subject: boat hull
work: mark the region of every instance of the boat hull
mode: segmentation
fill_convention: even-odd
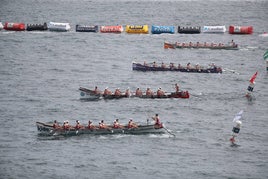
[[[132,65],[132,69],[136,71],[144,71],[142,72],[151,71],[174,71],[181,72],[198,73],[222,73],[222,69],[219,67],[205,68],[207,69],[202,68],[198,69],[194,68],[188,68],[190,69],[184,68],[172,68],[156,67],[145,65],[143,65],[139,63],[133,62]]]
[[[209,45],[203,46],[205,45],[200,46],[194,45],[188,46],[190,45],[179,45],[175,43],[172,43],[164,42],[164,48],[167,49],[169,48],[174,49],[178,48],[179,49],[185,49],[183,48],[190,49],[207,49],[224,50],[238,50],[238,46],[237,44],[233,45],[224,45],[224,44],[220,46],[216,45]]]
[[[97,100],[102,99],[106,100],[115,99],[130,98],[134,98],[151,99],[155,99],[172,98],[185,98],[185,99],[190,97],[190,95],[188,91],[180,91],[176,93],[171,93],[159,96],[160,95],[149,95],[151,96],[145,95],[139,96],[133,95],[129,96],[125,95],[120,95],[120,96],[112,94],[112,95],[95,94],[94,91],[86,88],[81,87],[79,88],[80,92],[80,99],[83,100]]]
[[[42,135],[53,136],[57,135],[70,136],[86,134],[97,135],[119,134],[130,134],[134,135],[149,134],[159,134],[164,133],[166,132],[164,128],[163,127],[159,128],[156,128],[155,125],[140,125],[139,124],[137,128],[126,128],[128,127],[123,128],[119,128],[101,129],[87,129],[89,128],[81,129],[73,129],[75,128],[69,129],[54,129],[52,124],[48,123],[36,122],[37,129],[40,134]]]

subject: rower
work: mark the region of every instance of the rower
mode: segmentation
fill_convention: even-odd
[[[104,120],[101,120],[100,124],[99,122],[99,128],[102,129],[109,129],[109,128],[104,122]]]
[[[157,67],[157,65],[155,61],[153,63],[153,67]]]
[[[64,121],[63,125],[63,129],[66,129],[64,130],[69,129],[72,127],[69,125],[69,121],[67,120],[68,121]]]
[[[191,46],[193,45],[191,41],[189,44],[189,47],[193,47]]]
[[[58,120],[54,120],[53,127],[55,129],[61,128],[61,127],[57,121]]]
[[[109,87],[106,87],[103,94],[103,95],[107,96],[105,95],[112,95],[112,92],[107,88]]]
[[[93,124],[89,119],[87,128],[90,129],[96,129],[97,127],[93,125]]]
[[[200,65],[197,63],[195,67],[196,67],[196,70],[200,70]]]
[[[171,63],[171,61],[169,67],[171,70],[174,69],[175,65],[174,67],[174,63]]]
[[[79,120],[76,120],[76,124],[75,129],[83,129],[85,127],[81,125]]]
[[[191,62],[187,63],[187,69],[191,69],[191,63],[189,63]]]
[[[161,66],[162,68],[166,68],[166,66],[162,61]]]
[[[164,96],[164,91],[160,88],[162,87],[158,88],[157,92],[157,96],[160,97]]]
[[[100,94],[102,92],[97,88],[99,87],[95,86],[94,93],[95,94]]]
[[[119,88],[117,88],[114,93],[115,96],[121,96],[121,92]]]
[[[142,92],[139,87],[136,89],[135,95],[139,97],[143,96],[142,95]]]
[[[149,86],[146,91],[146,96],[153,96],[153,92],[150,88]]]
[[[128,87],[125,92],[125,96],[128,97],[132,96],[131,95],[129,87]]]
[[[114,121],[113,128],[119,129],[117,128],[124,128],[124,126],[119,123],[119,119],[117,119]]]
[[[160,119],[158,115],[159,114],[155,114],[154,118],[153,116],[152,118],[155,122],[154,126],[155,124],[155,128],[162,128],[163,126],[161,122],[160,123]]]
[[[138,125],[135,123],[134,123],[132,118],[131,117],[128,123],[128,128],[138,128]]]

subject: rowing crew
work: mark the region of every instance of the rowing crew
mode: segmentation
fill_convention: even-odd
[[[190,44],[188,44],[184,42],[181,43],[177,42],[174,44],[179,47],[218,47],[216,46],[221,47],[227,46],[223,43],[221,43],[217,44],[212,42],[212,43],[203,42],[205,43],[203,44],[202,44],[198,42],[195,44],[191,42],[188,43]],[[236,46],[235,42],[232,40],[232,41],[227,44],[231,46]]]
[[[115,129],[123,129],[127,128],[129,129],[134,128],[138,128],[138,125],[134,122],[132,118],[131,117],[127,125],[123,125],[119,123],[119,119],[116,119],[113,123],[113,125],[108,125],[104,123],[104,119],[100,121],[98,126],[94,125],[89,119],[87,126],[82,125],[79,120],[76,120],[76,124],[77,125],[73,126],[70,125],[68,120],[64,122],[62,126],[56,121],[58,120],[54,120],[53,127],[55,129],[61,129],[65,130],[74,129],[78,130],[81,129],[110,129],[108,130]],[[161,122],[160,121],[158,114],[151,118],[155,121],[154,126],[155,124],[155,128],[161,128],[163,127]]]
[[[122,93],[118,87],[114,92],[114,93],[107,88],[109,87],[106,87],[103,93],[99,90],[97,86],[95,86],[95,89],[93,91],[94,94],[101,94],[105,96],[114,95],[119,97],[123,95],[127,97],[130,97],[131,95],[132,94],[129,88],[126,89],[125,93]],[[156,95],[160,97],[163,96],[165,96],[165,93],[160,86],[156,92]],[[143,94],[142,90],[138,87],[135,92],[136,93],[133,93],[135,96],[139,97],[143,96]],[[145,95],[148,96],[153,96],[155,93],[148,87],[145,92]],[[179,93],[179,87],[177,83],[175,85],[175,93]]]
[[[170,62],[170,64],[169,65],[164,63],[163,61],[159,66],[156,62],[153,62],[152,65],[145,62],[147,61],[144,61],[144,66],[149,67],[156,67],[154,68],[160,67],[164,69],[166,68],[167,69],[185,69],[190,70],[188,69],[193,69],[200,70],[205,68],[201,66],[198,63],[192,66],[190,62],[185,66],[182,66],[179,62],[177,67],[174,63]],[[217,68],[217,66],[213,63],[208,65],[210,69],[211,68]]]

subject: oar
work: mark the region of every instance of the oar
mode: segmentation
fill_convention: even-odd
[[[167,129],[163,124],[163,128],[171,135],[175,137],[177,136],[173,133],[169,131],[171,130]]]
[[[240,74],[236,71],[231,69],[225,68],[223,68],[223,71],[226,71],[234,73],[239,75]]]

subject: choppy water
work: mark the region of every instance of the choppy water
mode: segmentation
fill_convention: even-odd
[[[131,1],[47,0],[2,0],[0,7],[1,21],[35,23],[54,21],[71,23],[73,31],[65,33],[45,32],[14,32],[0,31],[0,117],[2,126],[0,132],[0,178],[268,178],[268,157],[267,106],[268,92],[267,88],[268,78],[262,56],[268,45],[268,38],[257,36],[262,32],[268,30],[267,17],[268,1]],[[85,124],[89,118],[96,123],[102,119],[111,123],[116,117],[126,123],[130,117],[139,122],[145,122],[148,116],[160,113],[161,120],[177,136],[161,135],[148,135],[78,136],[67,138],[60,137],[52,138],[38,136],[35,124],[36,121],[70,120],[72,124],[77,118]],[[142,35],[87,33],[78,33],[74,31],[75,23],[96,25],[134,24],[163,25],[227,25],[253,25],[254,35],[205,34],[185,35],[176,33],[171,35]],[[188,90],[192,95],[190,99],[146,99],[128,99],[87,102],[80,101],[78,88],[82,86],[92,88],[96,85],[103,89],[108,85],[110,89],[130,87],[133,91],[137,86],[143,89],[149,86],[155,90],[160,86],[167,91],[173,91],[173,85],[178,82],[183,90]],[[203,65],[213,62],[227,69],[234,69],[237,73],[225,72],[221,74],[194,74],[165,72],[147,73],[133,72],[130,65],[133,60],[141,62],[145,61],[172,62],[184,64],[189,62]],[[233,39],[242,47],[237,51],[215,50],[163,50],[163,41],[208,42],[227,42]],[[231,147],[229,143],[234,115],[242,109],[244,110],[243,123],[238,141],[239,147]],[[249,78],[257,71],[259,71],[254,92],[255,100],[249,101],[244,98]]]

